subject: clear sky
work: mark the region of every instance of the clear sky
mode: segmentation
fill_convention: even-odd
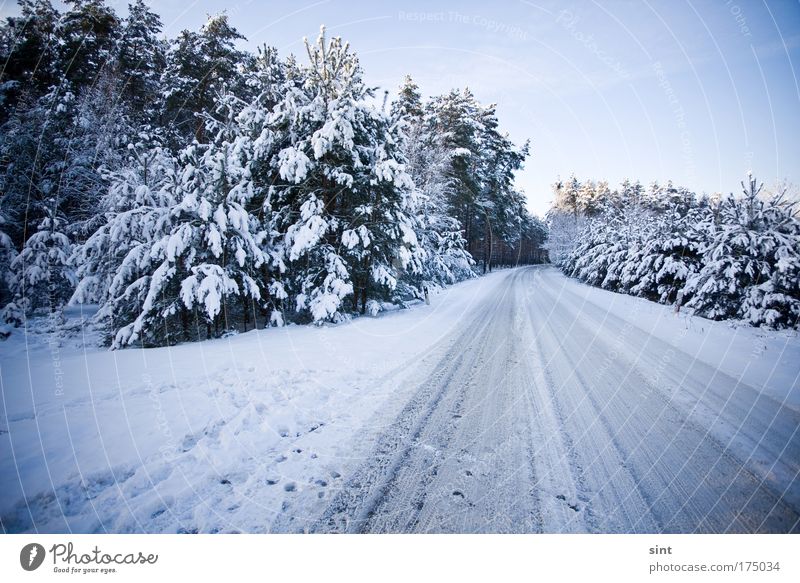
[[[265,43],[304,57],[302,38],[316,36],[320,24],[349,41],[361,58],[368,84],[394,91],[406,73],[412,75],[427,96],[467,85],[482,102],[496,102],[501,122],[516,142],[532,141],[532,154],[517,184],[527,193],[531,210],[541,214],[547,209],[554,180],[574,172],[579,178],[606,178],[614,185],[627,176],[644,182],[669,180],[705,192],[737,190],[745,172],[751,170],[768,184],[782,178],[800,184],[800,1],[761,2],[738,0],[690,0],[579,2],[511,1],[489,2],[297,0],[287,1],[152,0],[151,5],[162,17],[169,36],[184,28],[197,29],[209,14],[227,10],[233,24],[247,37],[250,49]],[[3,15],[16,12],[13,2],[0,0]],[[111,2],[123,15],[125,2]]]

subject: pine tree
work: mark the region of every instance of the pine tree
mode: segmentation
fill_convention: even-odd
[[[774,326],[796,326],[800,312],[800,298],[798,292],[798,257],[800,253],[800,224],[794,216],[792,206],[785,203],[779,195],[765,201],[760,195],[763,185],[750,175],[748,181],[742,183],[743,195],[740,199],[730,195],[720,202],[716,220],[707,222],[708,240],[703,249],[704,265],[700,272],[687,283],[686,290],[693,295],[687,305],[703,316],[715,319],[740,317],[753,323]]]
[[[436,126],[429,112],[425,113],[417,85],[407,75],[392,109],[393,120],[403,131],[402,149],[408,171],[418,192],[416,216],[418,242],[426,255],[421,270],[416,276],[404,276],[403,281],[411,286],[413,295],[422,297],[423,287],[453,283],[474,276],[472,266],[474,262],[465,249],[466,242],[463,238],[458,220],[448,214],[448,201],[452,196],[453,185],[449,173],[453,152],[446,144],[443,134],[430,130]]]
[[[240,66],[245,54],[236,48],[236,42],[245,38],[228,22],[227,14],[222,13],[209,18],[198,33],[184,30],[172,44],[167,55],[167,63],[161,78],[163,106],[163,125],[173,126],[183,139],[195,138],[201,143],[206,141],[204,121],[199,114],[213,111],[216,98],[226,90],[234,90],[242,84]]]
[[[514,173],[520,169],[528,151],[528,144],[516,149],[506,135],[500,134],[495,105],[481,105],[469,90],[465,89],[433,98],[427,106],[430,122],[429,131],[442,135],[444,143],[452,152],[449,173],[451,181],[448,214],[459,219],[470,254],[482,261],[484,271],[491,268],[494,242],[510,241],[520,233],[520,226],[525,219],[515,202],[517,195],[512,188]]]
[[[49,0],[18,0],[21,13],[19,17],[9,17],[0,28],[0,61],[4,65],[0,71],[0,123],[4,123],[14,111],[20,99],[26,96],[30,100],[34,100],[46,92],[60,80],[60,62],[58,56],[58,32],[60,15]]]
[[[11,238],[6,232],[8,222],[4,216],[0,213],[0,273],[2,273],[2,277],[0,277],[0,306],[6,306],[13,298],[11,287],[13,280],[12,276],[11,265],[17,256],[16,249]],[[4,324],[6,319],[0,313],[0,325]],[[12,320],[17,318],[11,318]]]
[[[289,91],[277,106],[272,121],[275,132],[292,136],[292,145],[281,149],[275,158],[282,183],[276,186],[272,205],[283,209],[277,227],[285,236],[285,254],[296,275],[292,287],[298,311],[307,311],[314,321],[339,320],[347,311],[342,302],[353,295],[353,310],[365,311],[368,299],[388,299],[397,284],[400,269],[417,269],[419,262],[418,247],[412,210],[414,204],[411,181],[404,170],[399,149],[399,140],[386,114],[375,109],[368,101],[372,93],[364,84],[357,58],[340,38],[326,39],[323,30],[315,45],[306,42],[310,64],[302,70],[306,80],[302,87]]]
[[[11,262],[10,267],[12,275],[10,289],[15,307],[26,314],[32,314],[39,310],[43,310],[49,314],[60,314],[63,306],[69,297],[76,282],[74,272],[68,262],[72,251],[72,244],[66,232],[67,224],[56,208],[48,209],[46,216],[39,222],[38,229],[26,241],[20,253]]]
[[[205,327],[206,337],[214,336],[234,326],[228,320],[233,298],[244,298],[253,302],[262,302],[266,291],[258,270],[267,259],[261,247],[264,236],[259,230],[257,221],[245,210],[253,192],[248,176],[247,162],[232,145],[233,135],[212,122],[207,126],[210,133],[216,131],[214,141],[205,145],[198,144],[187,147],[182,154],[181,170],[177,190],[181,200],[169,210],[169,220],[161,221],[163,235],[152,240],[147,251],[148,264],[135,283],[136,296],[125,293],[138,309],[128,311],[136,314],[135,319],[120,328],[115,337],[114,346],[119,347],[138,342],[149,344],[175,341],[180,336],[171,329],[182,330],[184,339],[189,337],[188,322],[191,311]]]
[[[25,108],[19,108],[5,125],[0,142],[0,158],[2,170],[2,197],[0,203],[6,222],[6,233],[19,253],[9,265],[9,285],[17,311],[29,313],[42,307],[57,313],[70,293],[68,285],[72,280],[71,270],[66,261],[70,254],[72,221],[68,211],[77,201],[70,198],[68,185],[63,187],[70,156],[64,151],[64,142],[72,131],[77,100],[73,93],[56,88]]]
[[[80,93],[85,88],[93,85],[100,75],[113,66],[115,52],[120,33],[120,22],[113,9],[105,4],[104,0],[66,0],[70,8],[63,16],[59,29],[60,62],[63,68],[62,74],[70,83],[74,91]]]
[[[640,253],[632,253],[624,269],[630,280],[629,288],[631,293],[664,303],[670,304],[676,302],[688,279],[694,276],[700,268],[701,260],[700,248],[702,240],[695,226],[704,220],[704,209],[694,208],[684,214],[678,206],[674,206],[650,220],[643,235]]]
[[[422,120],[424,112],[421,94],[418,86],[409,75],[406,75],[398,93],[397,99],[392,105],[392,115],[395,120],[406,120],[418,124]]]
[[[100,205],[104,221],[83,244],[76,247],[70,259],[71,265],[75,266],[78,283],[70,302],[101,304],[96,319],[112,336],[118,328],[134,319],[141,301],[148,271],[154,270],[153,261],[149,253],[153,242],[165,236],[171,224],[170,212],[175,204],[174,194],[177,189],[177,177],[176,162],[168,152],[149,136],[143,134],[138,142],[129,146],[128,164],[109,175],[110,186]]]
[[[123,89],[120,98],[125,101],[131,111],[147,120],[153,115],[145,115],[154,107],[159,96],[159,87],[160,77],[165,65],[165,43],[159,39],[162,28],[161,18],[149,9],[143,0],[136,0],[128,6],[128,14],[122,24],[116,56],[116,68],[123,82]]]

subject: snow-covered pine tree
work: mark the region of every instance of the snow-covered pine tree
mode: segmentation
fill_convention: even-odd
[[[483,263],[484,269],[490,269],[494,252],[501,253],[499,248],[519,237],[520,227],[525,218],[515,202],[517,195],[511,187],[514,172],[520,168],[527,154],[527,145],[517,149],[500,131],[494,104],[485,106],[479,103],[468,88],[433,98],[426,107],[432,126],[429,130],[442,136],[445,144],[451,151],[449,175],[451,181],[448,214],[460,220],[469,253]]]
[[[714,319],[743,318],[757,325],[797,327],[800,304],[798,289],[798,256],[800,252],[800,225],[794,216],[792,207],[784,202],[780,195],[766,200],[760,195],[763,186],[751,174],[743,184],[743,197],[729,196],[721,200],[716,211],[716,220],[707,221],[708,240],[703,249],[703,268],[687,282],[686,291],[692,295],[687,305],[701,315]]]
[[[138,342],[146,344],[163,344],[190,337],[189,323],[192,312],[207,338],[236,327],[232,312],[252,310],[266,295],[265,283],[259,276],[261,266],[267,259],[262,249],[264,235],[255,219],[246,209],[253,195],[247,160],[233,145],[236,127],[228,117],[222,124],[207,120],[207,135],[214,137],[210,144],[192,144],[182,154],[180,174],[177,190],[180,200],[169,212],[169,225],[164,228],[164,234],[150,243],[147,268],[129,288],[136,293],[125,294],[136,307],[134,320],[119,328],[113,346],[120,347]]]
[[[17,256],[17,251],[11,238],[5,231],[7,227],[7,221],[4,216],[0,213],[0,272],[3,276],[0,276],[0,337],[6,336],[9,333],[6,326],[9,323],[15,323],[19,321],[21,316],[18,309],[15,305],[6,310],[5,307],[12,303],[13,295],[11,291],[11,285],[13,281],[11,265]]]
[[[569,275],[594,286],[601,286],[607,275],[609,264],[609,257],[619,243],[618,230],[622,224],[619,216],[604,215],[603,217],[588,220],[585,227],[579,232],[576,247],[563,258],[562,269]],[[552,222],[549,231],[553,232]],[[564,220],[572,220],[571,216]]]
[[[572,175],[566,183],[559,179],[552,185],[554,200],[546,216],[548,237],[545,247],[548,252],[550,261],[559,266],[570,264],[569,272],[575,267],[571,259],[576,248],[583,245],[589,245],[588,238],[582,235],[587,227],[587,217],[580,212],[579,202],[580,184]],[[600,214],[608,203],[598,200],[599,210],[595,214]]]
[[[576,203],[580,213],[586,216],[595,216],[600,212],[597,187],[596,183],[591,180],[585,180],[580,186],[578,190]]]
[[[59,39],[60,61],[63,67],[61,74],[69,81],[75,93],[81,93],[84,89],[94,84],[100,75],[113,67],[115,52],[120,33],[120,21],[113,9],[102,0],[65,0],[70,9],[62,16],[59,27]]]
[[[4,126],[0,143],[0,160],[2,164],[2,195],[0,206],[7,221],[7,233],[20,253],[10,264],[10,288],[16,308],[27,313],[40,309],[58,312],[71,293],[72,271],[67,262],[70,253],[73,222],[70,211],[78,202],[64,182],[71,158],[63,147],[74,128],[77,97],[68,89],[53,88],[49,93],[30,104],[19,108]]]
[[[494,104],[484,107],[480,107],[480,155],[479,177],[481,188],[477,204],[481,211],[476,222],[483,224],[483,271],[491,270],[493,257],[498,251],[502,241],[512,244],[520,237],[522,221],[527,214],[524,204],[520,204],[519,195],[513,188],[514,173],[521,168],[528,153],[528,143],[517,149],[507,135],[501,134],[498,129],[499,125]]]
[[[483,233],[483,229],[476,218],[481,215],[481,209],[477,206],[482,188],[480,173],[481,155],[480,134],[479,105],[468,88],[463,90],[453,90],[446,94],[432,98],[427,105],[431,126],[429,131],[443,136],[445,145],[451,152],[451,161],[448,173],[451,180],[451,187],[448,204],[448,214],[459,220],[467,245],[467,250],[472,256],[480,246],[480,238]]]
[[[283,278],[286,271],[285,235],[280,229],[291,219],[289,209],[274,203],[281,183],[278,155],[281,150],[292,145],[293,135],[284,131],[283,123],[274,121],[282,114],[273,112],[276,106],[289,92],[301,90],[303,77],[292,56],[284,63],[279,60],[275,48],[263,47],[258,52],[245,75],[244,83],[252,96],[246,101],[230,92],[223,96],[224,110],[232,114],[238,111],[234,118],[236,125],[233,147],[247,162],[247,174],[253,194],[245,208],[256,219],[258,229],[262,234],[260,242],[265,259],[260,268],[259,280],[267,291],[260,306],[267,325],[283,325],[286,320],[287,308],[284,304],[289,295]]]
[[[412,210],[415,204],[411,181],[403,167],[398,137],[387,114],[378,110],[369,102],[372,92],[363,83],[360,65],[347,44],[337,37],[327,40],[323,30],[315,44],[306,42],[310,64],[300,70],[305,78],[302,87],[290,88],[275,110],[271,123],[277,133],[291,136],[292,145],[282,148],[276,157],[281,183],[274,188],[273,207],[281,210],[282,219],[277,226],[285,235],[285,252],[294,275],[291,289],[295,297],[297,311],[306,311],[314,321],[337,320],[349,311],[344,299],[352,295],[352,310],[365,311],[368,299],[389,299],[402,269],[418,269],[420,257]]]
[[[573,174],[565,183],[558,181],[554,186],[554,192],[555,196],[554,205],[555,208],[573,216],[576,223],[581,212],[581,184]]]
[[[10,289],[16,309],[26,314],[32,314],[38,311],[59,315],[76,282],[74,272],[68,262],[72,251],[72,244],[67,233],[67,223],[56,207],[45,209],[46,215],[39,222],[37,231],[27,239],[20,253],[12,260],[10,265],[11,281]]]
[[[623,282],[630,293],[663,303],[674,303],[683,289],[687,280],[697,272],[700,266],[700,250],[701,240],[695,226],[704,220],[704,208],[695,208],[683,213],[677,204],[649,219],[645,225],[639,252],[630,254],[628,262],[624,269],[625,275],[630,280]]]
[[[0,71],[0,123],[4,123],[17,107],[20,98],[34,100],[59,83],[61,76],[57,37],[60,15],[49,0],[18,0],[20,16],[7,18],[0,26],[0,62],[4,63]]]
[[[156,270],[150,252],[153,243],[166,235],[172,223],[170,214],[176,202],[177,178],[175,160],[158,142],[146,134],[141,134],[137,143],[129,144],[127,164],[114,172],[108,178],[110,185],[100,205],[103,222],[82,245],[77,245],[69,262],[75,267],[78,283],[70,302],[101,304],[95,319],[112,338],[117,329],[135,318],[144,297],[147,274]]]
[[[789,201],[786,197],[787,193],[786,189],[782,189],[764,202],[763,214],[770,227],[768,233],[763,236],[760,246],[766,253],[771,272],[769,280],[753,286],[748,289],[740,310],[740,317],[757,326],[765,325],[774,328],[798,328],[800,324],[800,222],[797,211],[797,201]]]
[[[408,171],[419,194],[417,208],[417,238],[426,256],[420,272],[414,277],[407,276],[402,279],[411,284],[414,293],[419,296],[424,286],[449,284],[475,276],[472,270],[473,260],[466,250],[459,222],[448,213],[448,200],[452,195],[452,185],[449,170],[453,153],[445,142],[445,136],[436,131],[429,112],[425,113],[417,85],[407,75],[392,109],[392,117],[404,132],[402,147]]]
[[[59,189],[63,209],[71,224],[71,232],[76,243],[84,240],[105,221],[100,211],[102,198],[109,185],[107,177],[124,163],[125,151],[133,133],[126,102],[120,100],[121,86],[119,78],[110,70],[99,76],[94,85],[88,88],[77,98],[70,128],[66,133],[57,136],[55,143],[63,160]]]
[[[162,97],[162,125],[172,127],[184,142],[195,137],[201,143],[206,141],[206,125],[200,114],[213,112],[216,97],[226,89],[230,91],[239,88],[244,88],[240,66],[244,58],[244,53],[236,48],[236,43],[244,38],[229,22],[226,13],[210,16],[199,32],[184,30],[173,42],[167,53],[166,65],[161,77]]]
[[[615,291],[627,292],[639,282],[638,274],[634,271],[626,270],[627,266],[634,265],[641,259],[645,244],[648,224],[651,219],[650,215],[638,207],[625,206],[614,210],[607,211],[603,218],[615,217],[613,229],[605,229],[606,240],[607,246],[598,248],[603,250],[602,256],[597,258],[597,264],[605,264],[605,276],[600,284],[603,288]]]
[[[166,63],[166,43],[161,38],[162,25],[160,17],[149,9],[143,0],[134,0],[128,7],[128,14],[123,21],[117,46],[115,63],[117,74],[122,83],[122,93],[119,98],[125,102],[129,110],[143,123],[153,119],[154,115],[153,109],[159,96],[159,80]]]

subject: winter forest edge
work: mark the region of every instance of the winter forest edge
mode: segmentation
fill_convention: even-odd
[[[554,184],[554,204],[544,221],[528,213],[524,194],[514,188],[514,176],[530,153],[528,144],[515,145],[501,129],[494,105],[481,105],[467,88],[423,100],[420,89],[407,77],[394,101],[365,84],[355,52],[341,39],[321,33],[297,59],[266,46],[254,54],[236,49],[241,37],[225,14],[214,16],[197,32],[185,31],[170,41],[162,40],[160,18],[139,0],[122,19],[101,0],[74,0],[65,14],[58,13],[47,0],[20,0],[22,15],[2,24],[0,47],[5,65],[0,82],[0,298],[4,336],[33,316],[46,316],[53,327],[63,325],[62,308],[71,303],[99,305],[93,321],[111,347],[167,345],[285,323],[338,322],[359,314],[373,314],[424,296],[424,290],[474,277],[494,266],[551,262],[588,284],[677,306],[711,319],[738,319],[757,326],[796,328],[800,319],[800,221],[785,188],[768,195],[754,177],[746,178],[736,196],[701,196],[678,186],[625,182],[615,191],[603,182],[570,180]]]

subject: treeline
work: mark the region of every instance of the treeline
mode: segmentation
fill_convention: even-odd
[[[574,178],[554,186],[555,200],[549,215],[551,231],[551,255],[567,274],[599,287],[689,309],[695,314],[715,320],[740,319],[753,325],[777,328],[797,328],[800,321],[800,222],[795,204],[787,200],[785,187],[770,195],[763,194],[763,185],[749,175],[740,194],[721,197],[698,196],[684,188],[654,184],[646,189],[639,183],[624,182],[618,190],[611,190],[605,182],[581,182]]]
[[[282,58],[269,46],[251,54],[236,47],[243,38],[224,14],[212,16],[199,31],[183,31],[176,39],[164,40],[160,18],[140,0],[130,4],[124,19],[102,0],[72,0],[62,15],[46,0],[20,0],[21,14],[0,25],[0,58],[5,63],[0,80],[0,291],[3,323],[14,326],[33,314],[58,315],[68,302],[99,304],[96,320],[113,346],[169,344],[287,322],[337,322],[355,313],[378,313],[388,302],[399,303],[422,295],[423,289],[455,282],[497,265],[543,261],[544,224],[526,211],[524,197],[512,184],[528,153],[528,144],[517,148],[500,129],[494,106],[481,105],[467,89],[424,100],[410,77],[390,104],[365,83],[356,54],[338,37],[307,42],[305,59]]]

